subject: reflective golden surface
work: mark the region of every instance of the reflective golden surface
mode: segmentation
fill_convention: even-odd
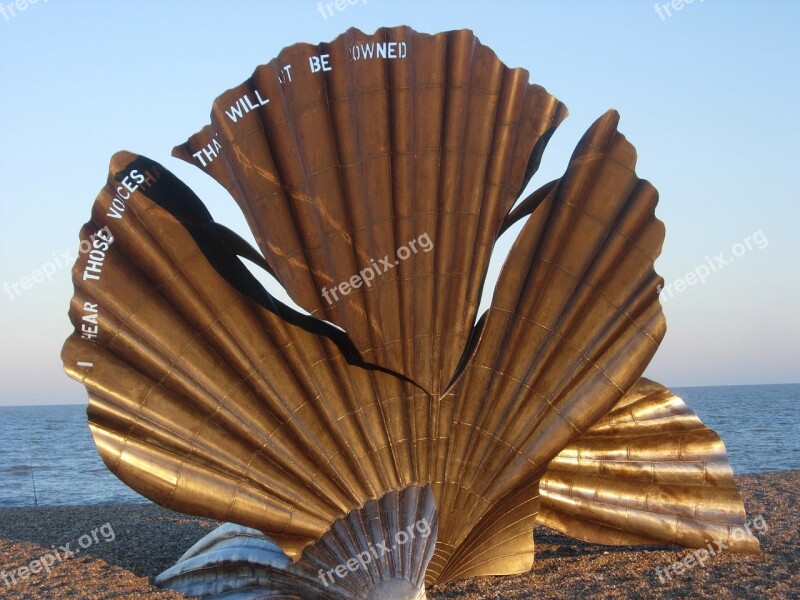
[[[89,421],[99,450],[109,468],[131,487],[166,507],[250,526],[266,533],[293,559],[323,536],[337,519],[368,502],[411,485],[431,484],[439,522],[436,549],[425,576],[429,584],[468,576],[525,572],[532,564],[535,519],[583,539],[611,543],[669,542],[692,546],[745,520],[720,440],[662,386],[639,379],[664,335],[665,323],[655,288],[662,280],[652,269],[665,233],[655,214],[657,191],[635,175],[636,150],[617,130],[618,115],[610,110],[592,125],[578,145],[564,175],[513,207],[536,167],[545,143],[567,110],[519,69],[508,69],[467,30],[427,36],[399,26],[368,36],[353,29],[328,45],[297,44],[216,101],[210,124],[175,152],[205,169],[231,192],[247,218],[262,255],[213,220],[198,198],[162,166],[130,153],[117,153],[81,239],[114,237],[99,253],[80,256],[73,270],[75,291],[69,315],[76,329],[62,351],[66,371],[90,391]],[[474,322],[491,251],[501,231],[525,219],[500,275],[488,313]],[[236,255],[251,258],[268,270],[310,316],[300,314],[271,298]],[[403,40],[407,54],[402,60],[347,61],[355,45]],[[280,64],[306,64],[321,52],[328,54],[332,70],[281,78]],[[399,255],[398,248],[426,233],[432,250]],[[371,286],[352,278],[389,256]],[[738,549],[756,550],[751,536]],[[323,291],[341,290],[333,303]]]
[[[581,540],[606,544],[670,544],[700,548],[712,540],[723,542],[730,552],[759,552],[759,542],[748,530],[746,536],[737,532],[745,521],[744,507],[734,484],[724,445],[717,434],[703,424],[681,399],[659,384],[643,378],[619,402],[616,407],[552,460],[539,486],[542,502],[537,521]]]

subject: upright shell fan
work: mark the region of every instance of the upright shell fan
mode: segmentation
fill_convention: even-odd
[[[247,82],[221,95],[213,104],[212,123],[175,150],[175,155],[203,168],[230,192],[244,212],[268,265],[295,302],[307,311],[344,329],[364,359],[410,378],[428,394],[441,395],[453,379],[472,331],[490,256],[501,224],[536,168],[546,142],[568,111],[540,86],[529,85],[527,71],[508,68],[468,30],[425,36],[403,27],[381,30],[371,37],[353,29],[330,44],[292,46],[267,65],[258,68]],[[397,251],[427,233],[434,247],[413,254],[413,260],[403,260]]]
[[[582,539],[604,543],[673,543],[699,547],[711,535],[742,551],[758,550],[755,537],[731,538],[746,516],[718,436],[662,386],[640,378],[665,332],[653,263],[660,251],[665,229],[655,217],[656,190],[635,175],[635,150],[617,130],[618,116],[612,111],[597,119],[580,142],[563,176],[516,204],[566,108],[519,69],[509,69],[468,30],[427,35],[399,26],[368,35],[352,29],[329,44],[292,46],[214,103],[210,124],[174,151],[224,184],[244,212],[261,252],[213,220],[199,199],[167,170],[144,157],[118,152],[82,236],[94,245],[74,266],[75,293],[69,315],[76,329],[62,351],[66,371],[89,389],[89,423],[107,467],[135,490],[169,508],[235,522],[203,541],[158,581],[185,590],[218,597],[409,598],[424,595],[424,585],[477,575],[518,573],[531,568],[535,519]],[[499,235],[520,218],[525,221],[500,274],[489,311],[475,323],[491,252]],[[239,259],[240,255],[271,272],[307,316],[272,298]],[[433,524],[428,536],[399,542],[421,522]],[[344,568],[368,553],[373,564]]]

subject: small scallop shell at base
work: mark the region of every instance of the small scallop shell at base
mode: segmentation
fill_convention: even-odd
[[[424,573],[433,554],[438,528],[434,501],[430,486],[410,486],[374,500],[338,519],[320,540],[305,550],[300,560],[294,563],[275,543],[257,530],[228,523],[219,527],[199,541],[180,558],[177,564],[157,577],[155,583],[194,597],[240,600],[260,598],[299,598],[315,600],[362,598],[366,600],[392,599],[425,600]]]
[[[400,521],[367,536],[351,521],[340,539],[362,541],[321,554],[346,519],[364,520],[366,514],[396,515],[397,498],[418,498],[404,519],[436,518],[436,535],[414,550],[414,568],[390,552],[386,571],[353,573],[337,584],[343,597],[412,597],[427,586],[465,577],[525,572],[532,567],[535,521],[597,543],[671,543],[697,547],[707,535],[728,536],[733,550],[757,551],[758,541],[749,533],[740,540],[732,534],[744,525],[745,513],[720,439],[664,387],[640,378],[666,333],[654,263],[661,250],[665,227],[656,217],[657,191],[635,174],[636,150],[617,129],[619,115],[611,110],[594,122],[577,145],[563,176],[516,202],[538,164],[544,145],[567,110],[519,69],[508,69],[467,30],[426,36],[401,26],[366,35],[353,29],[329,44],[292,46],[215,102],[210,124],[175,152],[200,166],[228,189],[243,211],[261,252],[215,221],[198,197],[163,166],[136,154],[117,152],[80,238],[93,247],[75,261],[70,319],[75,329],[61,352],[65,370],[89,390],[89,425],[105,465],[130,487],[162,506],[251,528],[268,537],[256,543],[246,529],[224,529],[163,579],[202,587],[217,567],[256,571],[304,597],[304,560],[328,571],[396,530]],[[517,221],[522,224],[499,276],[488,312],[476,319],[490,254],[499,235]],[[243,257],[274,274],[305,315],[275,300],[242,262]],[[185,574],[201,565],[197,579]]]

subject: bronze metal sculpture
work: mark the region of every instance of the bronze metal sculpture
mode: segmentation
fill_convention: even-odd
[[[70,315],[76,330],[63,347],[65,370],[90,391],[89,422],[100,453],[112,472],[140,493],[169,508],[230,521],[264,532],[299,566],[283,567],[300,597],[317,597],[299,573],[336,521],[372,506],[389,516],[386,502],[404,490],[426,489],[425,518],[436,518],[435,551],[425,560],[425,583],[439,583],[469,576],[523,572],[532,566],[535,519],[584,540],[623,544],[662,542],[698,546],[707,538],[726,539],[745,516],[720,439],[664,387],[640,378],[666,331],[653,264],[660,251],[665,229],[654,213],[658,193],[635,174],[635,150],[617,130],[618,115],[611,110],[591,126],[576,149],[564,175],[514,205],[536,169],[546,143],[567,109],[519,69],[509,69],[468,30],[426,35],[398,26],[367,35],[352,29],[329,44],[292,46],[214,103],[212,122],[174,152],[205,170],[231,192],[248,219],[261,253],[214,220],[197,197],[162,166],[134,154],[118,153],[81,238],[92,240],[93,252],[79,258],[73,270],[75,289]],[[411,597],[424,592],[400,556],[401,548],[388,555],[384,567],[338,593],[343,597]],[[492,248],[501,233],[520,219],[526,220],[499,277],[490,310],[475,322]],[[307,316],[274,300],[242,264],[240,255],[271,272]],[[336,559],[356,558],[368,540],[360,543],[341,548]],[[758,541],[751,535],[730,545],[740,551],[757,551]],[[163,579],[191,581],[181,569]]]

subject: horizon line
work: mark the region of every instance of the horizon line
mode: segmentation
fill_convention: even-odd
[[[800,381],[798,382],[768,383],[744,384],[717,384],[695,385],[685,385],[665,386],[672,390],[677,389],[698,388],[721,387],[751,387],[775,385],[800,385]],[[39,406],[88,406],[88,398],[86,402],[69,402],[65,403],[61,402],[49,403],[45,402],[41,403],[23,404],[4,404],[0,402],[0,408],[13,408]]]

